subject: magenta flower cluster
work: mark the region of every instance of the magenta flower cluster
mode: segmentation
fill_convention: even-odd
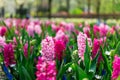
[[[114,58],[112,69],[113,68],[112,76],[112,79],[115,80],[120,76],[120,57],[118,57],[117,54]]]
[[[15,60],[13,48],[11,43],[7,44],[4,46],[4,55],[3,53],[4,57],[4,62],[7,67],[15,64],[16,63]]]
[[[43,57],[40,57],[38,60],[38,62],[36,66],[37,71],[36,74],[37,77],[36,80],[56,80],[56,73],[57,75],[56,70],[56,65],[55,61],[44,61],[47,60]]]

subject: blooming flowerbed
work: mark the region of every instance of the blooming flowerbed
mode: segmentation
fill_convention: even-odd
[[[84,80],[115,80],[120,79],[120,30],[120,26],[109,26],[106,24],[101,23],[101,24],[92,24],[82,23],[78,24],[62,22],[57,23],[49,21],[35,21],[23,19],[24,20],[18,19],[6,19],[2,21],[0,21],[0,63],[3,71],[8,79],[9,80]]]

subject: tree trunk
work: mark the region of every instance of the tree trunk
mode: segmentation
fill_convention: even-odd
[[[88,14],[90,14],[91,6],[91,0],[88,0]]]
[[[98,19],[100,19],[100,7],[101,3],[100,0],[97,0],[97,4],[96,11]]]
[[[48,8],[49,12],[48,16],[49,20],[51,18],[51,14],[52,6],[51,7],[52,4],[52,0],[49,0],[48,4],[49,6],[49,10]]]
[[[67,12],[69,15],[70,4],[70,0],[66,0],[67,6]]]

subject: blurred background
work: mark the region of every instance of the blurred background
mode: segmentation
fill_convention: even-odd
[[[55,17],[60,18],[98,18],[109,19],[107,18],[119,19],[120,17],[120,0],[0,0],[0,17],[9,18],[7,17],[16,18],[31,18],[29,17],[36,18],[57,18]]]

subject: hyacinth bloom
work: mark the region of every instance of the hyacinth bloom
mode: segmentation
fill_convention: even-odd
[[[100,35],[101,37],[106,36],[106,35],[110,28],[109,27],[109,26],[101,23],[99,27],[100,31]]]
[[[39,35],[40,35],[42,31],[40,25],[35,25],[35,29],[34,27],[35,33],[37,33]]]
[[[92,42],[91,38],[87,38],[88,44],[91,48],[92,46]]]
[[[86,47],[86,42],[87,36],[81,32],[80,32],[78,36],[77,37],[78,50],[78,54],[81,59],[84,60],[84,55]]]
[[[57,72],[56,69],[56,65],[55,61],[45,61],[45,58],[41,57],[38,59],[38,62],[36,66],[37,71],[36,74],[36,78],[37,76],[36,80],[56,80],[56,76]]]
[[[47,60],[53,60],[55,57],[55,51],[54,47],[55,47],[54,41],[52,37],[49,36],[47,37],[46,38],[42,40],[41,44],[42,48],[41,53],[43,57]]]
[[[3,36],[4,36],[7,30],[7,28],[5,27],[1,27],[0,30],[0,35]]]
[[[100,47],[100,40],[96,39],[94,39],[93,44],[92,54],[92,58],[94,58],[96,55]]]
[[[111,33],[109,34],[114,34],[115,32],[114,27],[110,28],[109,32]]]
[[[89,31],[90,33],[90,27],[85,27],[84,26],[83,31],[87,36],[88,37],[90,37]]]
[[[13,48],[11,43],[7,44],[4,46],[4,55],[3,53],[4,57],[4,62],[7,67],[11,65],[15,64],[15,60]]]
[[[57,31],[59,30],[59,27],[54,23],[51,24],[52,30]]]
[[[94,35],[97,36],[97,32],[98,34],[100,30],[99,27],[100,26],[94,25],[93,28]]]
[[[24,55],[27,59],[28,55],[28,43],[25,43],[24,48],[23,46]],[[30,46],[30,52],[32,52],[33,48],[33,46]]]
[[[27,30],[27,31],[30,37],[31,35],[33,38],[34,34],[34,25],[28,25]]]
[[[65,29],[70,32],[74,31],[74,24],[72,23],[68,23],[67,25],[66,23]]]
[[[12,26],[12,19],[7,19],[4,21],[7,26],[10,27]]]
[[[47,26],[51,25],[51,21],[47,20],[45,23],[46,27]]]
[[[55,50],[56,56],[55,56],[58,60],[62,60],[63,54],[64,49],[65,51],[65,45],[63,41],[59,40],[58,40],[56,41],[55,42]]]
[[[27,57],[28,57],[28,43],[26,43],[23,48],[24,52],[24,56]]]
[[[67,23],[65,22],[61,22],[59,26],[61,27],[65,27]]]
[[[120,76],[120,57],[118,57],[117,54],[114,58],[112,69],[113,68],[112,76],[112,79],[115,80]]]
[[[27,28],[25,27],[28,26],[30,22],[29,19],[23,19],[21,22],[20,26],[23,28]]]
[[[5,42],[5,38],[0,36],[0,51],[1,53],[4,46],[6,43]]]
[[[94,58],[98,52],[100,48],[100,46],[105,46],[102,44],[106,41],[106,37],[98,39],[95,38],[93,44],[92,54],[92,58]],[[102,59],[102,54],[100,52],[100,55],[98,59],[98,61],[99,63]]]
[[[55,39],[58,40],[64,41],[65,44],[68,44],[66,43],[70,40],[68,40],[68,36],[63,32],[64,31],[60,29],[56,34]]]
[[[83,26],[81,22],[79,25],[79,28],[83,28],[81,27]]]

